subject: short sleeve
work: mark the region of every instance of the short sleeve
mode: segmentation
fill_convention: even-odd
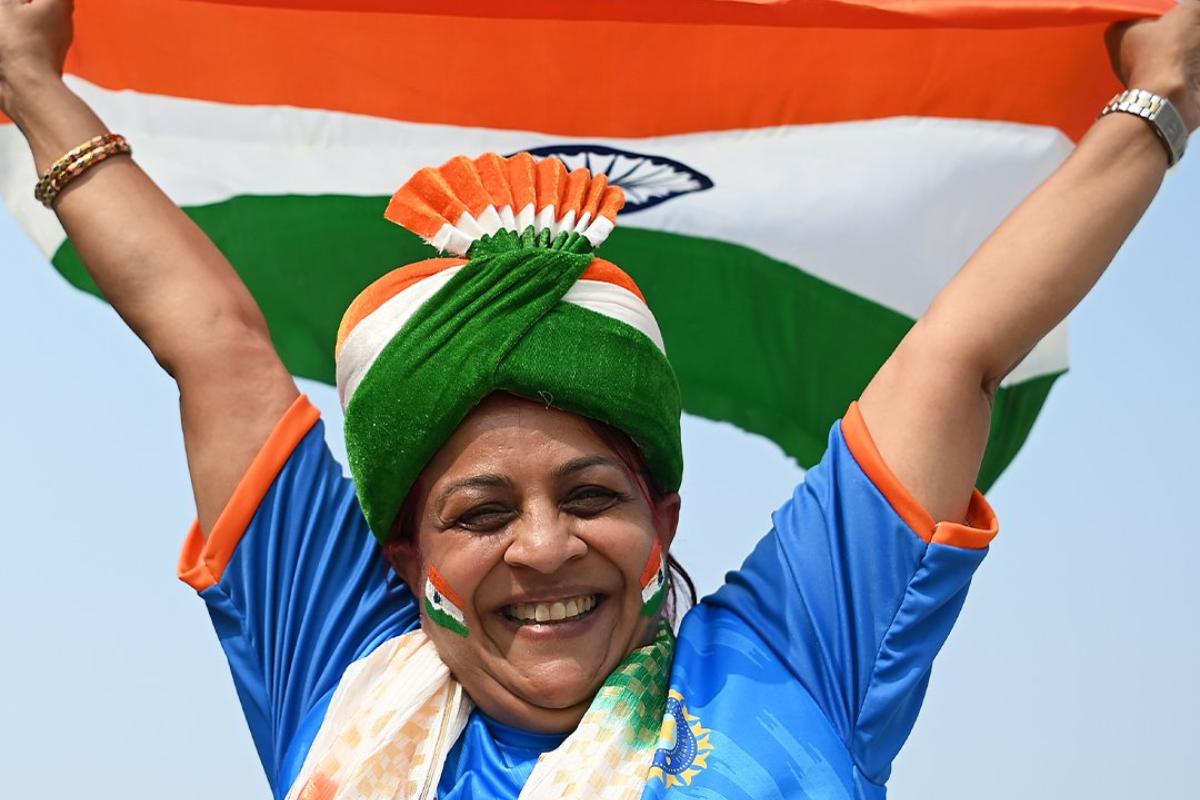
[[[856,405],[851,407],[844,419],[833,427],[825,456],[773,518],[774,526],[739,571],[730,574],[725,585],[706,602],[735,614],[764,641],[816,701],[846,745],[860,773],[871,782],[883,784],[890,773],[890,765],[911,730],[924,696],[931,667],[963,604],[970,580],[998,529],[993,512],[978,491],[971,500],[967,524],[936,523],[895,478],[876,450]]]
[[[235,686],[266,773],[276,795],[290,744],[314,708],[319,709],[351,663],[371,652],[377,645],[418,625],[418,611],[408,590],[386,563],[359,510],[353,485],[326,446],[318,411],[302,396],[283,416],[233,494],[206,541],[195,524],[183,548],[178,576],[198,591],[205,602],[231,668]]]

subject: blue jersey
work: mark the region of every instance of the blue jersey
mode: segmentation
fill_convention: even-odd
[[[726,584],[687,613],[679,630],[662,733],[645,788],[644,800],[688,796],[734,800],[883,798],[891,763],[915,722],[934,659],[960,610],[972,575],[996,532],[995,517],[978,492],[970,503],[969,524],[935,524],[884,465],[855,406],[831,431],[827,453],[773,517],[773,526],[739,571],[728,574]],[[285,798],[324,719],[330,699],[348,666],[420,624],[417,604],[381,554],[358,508],[353,485],[327,449],[316,410],[301,397],[284,417],[242,480],[206,541],[194,527],[182,554],[179,575],[201,593],[230,663],[235,685],[275,797]],[[441,800],[515,799],[541,753],[556,747],[564,738],[516,730],[475,711],[447,760],[438,790]]]

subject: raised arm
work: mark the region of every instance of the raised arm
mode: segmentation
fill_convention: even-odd
[[[129,157],[117,157],[100,164],[69,184],[54,204],[57,215],[103,294],[179,386],[185,444],[201,526],[208,531],[275,423],[298,394],[293,381],[278,357],[262,314],[234,269],[219,250]],[[0,0],[0,105],[28,140],[39,175],[64,153],[107,130],[103,122],[61,81],[62,65],[72,36],[70,0]]]
[[[1095,284],[1155,196],[1168,164],[1164,148],[1148,123],[1127,113],[1112,113],[1098,120],[1065,163],[1008,217],[945,288],[869,384],[859,406],[881,454],[903,484],[938,521],[963,521],[987,442],[993,401],[1000,382],[1040,340],[1067,315]],[[1171,98],[1191,132],[1200,124],[1200,1],[1187,0],[1160,19],[1112,30],[1109,41],[1115,68],[1128,87],[1148,90]]]

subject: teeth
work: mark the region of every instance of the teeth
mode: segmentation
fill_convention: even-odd
[[[595,607],[597,600],[596,595],[590,595],[563,600],[546,603],[519,603],[511,605],[506,608],[506,615],[520,622],[556,622],[578,617],[589,612]]]

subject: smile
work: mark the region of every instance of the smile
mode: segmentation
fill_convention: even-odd
[[[580,596],[549,602],[525,603],[512,604],[504,608],[504,614],[510,619],[522,624],[552,623],[572,621],[584,617],[594,609],[598,602],[598,596],[593,594]]]

